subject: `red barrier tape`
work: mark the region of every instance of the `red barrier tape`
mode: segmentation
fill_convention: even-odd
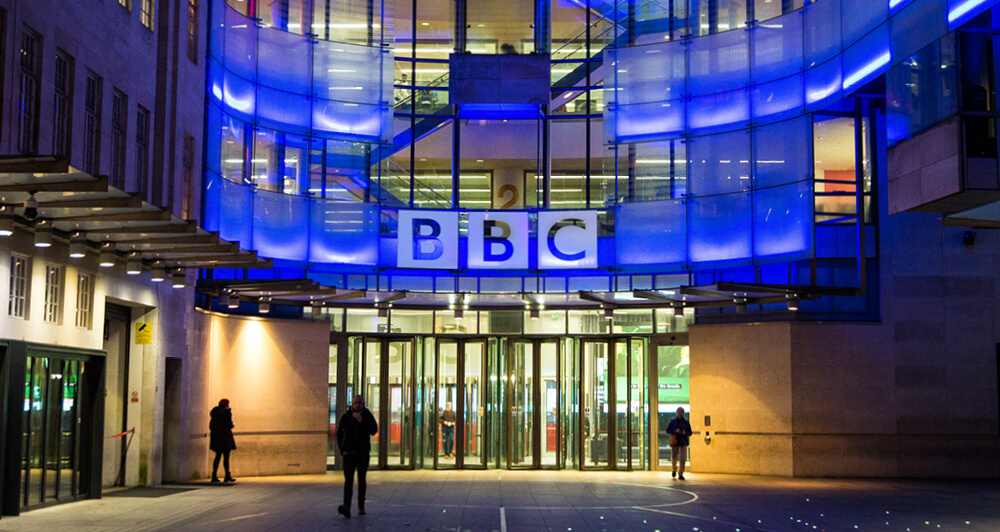
[[[127,431],[111,436],[106,437],[103,439],[111,439],[119,437],[121,437],[127,434],[134,433],[134,428]]]

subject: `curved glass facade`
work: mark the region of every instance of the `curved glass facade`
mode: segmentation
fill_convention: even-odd
[[[692,284],[700,272],[775,264],[788,264],[782,283],[795,284],[799,276],[791,262],[827,255],[815,245],[824,225],[865,221],[871,176],[864,145],[866,113],[847,95],[995,2],[970,0],[826,0],[812,1],[697,0],[656,2],[505,2],[429,0],[383,4],[353,0],[292,0],[276,8],[232,0],[214,3],[209,61],[205,227],[326,284],[362,289],[467,292],[557,292],[650,289]],[[452,82],[454,61],[468,55],[547,57],[549,104],[474,106],[454,95],[489,92],[464,78]],[[558,222],[546,230],[550,212],[593,234],[593,245],[580,243]],[[511,213],[504,221],[524,236],[484,223],[479,211]],[[508,247],[524,259],[484,262],[476,255]],[[829,152],[846,139],[848,157]],[[498,102],[518,95],[502,93]]]

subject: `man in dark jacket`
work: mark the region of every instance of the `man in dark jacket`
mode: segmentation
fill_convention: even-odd
[[[679,480],[685,480],[684,474],[687,451],[689,444],[689,438],[693,433],[689,421],[684,418],[685,412],[683,407],[679,407],[676,412],[676,417],[669,422],[666,432],[671,435],[676,437],[676,444],[671,446],[672,470],[672,477],[678,477],[678,461],[679,463]]]
[[[358,481],[358,513],[365,516],[366,475],[369,464],[371,447],[370,437],[378,433],[377,423],[371,412],[365,408],[364,398],[360,395],[355,395],[351,409],[343,415],[337,425],[337,442],[343,457],[343,467],[345,479],[344,488],[344,504],[338,507],[338,512],[349,519],[353,485],[353,478],[356,470]]]
[[[225,482],[236,482],[230,472],[230,452],[236,448],[233,432],[232,412],[230,408],[228,399],[221,399],[218,406],[214,407],[210,413],[210,449],[216,453],[213,468],[212,483],[220,482],[217,475],[220,459],[224,460]]]

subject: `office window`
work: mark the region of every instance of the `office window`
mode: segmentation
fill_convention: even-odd
[[[125,190],[125,157],[126,153],[125,142],[127,111],[127,97],[121,92],[117,90],[113,91],[112,111],[112,138],[111,185],[120,189]]]
[[[53,114],[53,153],[57,155],[69,155],[70,151],[72,115],[72,85],[74,60],[63,52],[58,52],[55,61],[55,72]]]
[[[130,11],[131,9],[131,0],[118,0],[119,4],[124,7]]]
[[[10,261],[10,284],[8,314],[12,317],[24,319],[27,318],[30,275],[30,258],[26,256],[12,253]]]
[[[198,0],[188,0],[188,11],[189,13],[187,55],[188,59],[193,63],[197,64],[198,42]]]
[[[193,189],[194,159],[195,141],[194,137],[185,133],[183,148],[183,178],[182,201],[182,210],[181,217],[184,219],[191,219],[193,212]]]
[[[62,292],[64,273],[64,268],[56,265],[46,265],[44,312],[44,321],[48,323],[57,324],[61,323],[61,314]]]
[[[148,181],[149,155],[149,111],[141,106],[138,106],[136,128],[136,150],[135,173],[135,191],[142,195],[145,194],[147,179]]]
[[[153,0],[141,0],[141,21],[144,26],[151,30],[153,29]]]
[[[100,122],[102,82],[101,78],[92,73],[88,73],[86,85],[85,108],[83,170],[89,174],[96,175],[99,171],[100,137]]]
[[[22,34],[20,57],[19,91],[18,110],[18,151],[23,154],[33,154],[37,152],[38,106],[40,88],[38,83],[39,73],[38,57],[37,53],[40,47],[40,38],[32,30],[25,28]]]
[[[79,274],[77,281],[77,289],[76,310],[75,325],[79,328],[91,329],[92,325],[93,294],[94,292],[94,276],[90,274]]]

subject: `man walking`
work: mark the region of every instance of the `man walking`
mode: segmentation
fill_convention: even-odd
[[[358,486],[358,511],[359,515],[365,515],[366,475],[369,464],[371,446],[370,437],[378,433],[377,422],[372,414],[365,406],[364,398],[360,395],[356,395],[353,399],[352,407],[340,418],[337,427],[337,442],[343,457],[343,467],[345,479],[344,488],[344,504],[338,507],[338,512],[350,519],[350,512],[354,475],[357,470]]]
[[[666,432],[671,435],[671,442],[672,476],[677,477],[681,480],[685,480],[684,474],[687,457],[687,451],[689,444],[689,438],[693,434],[690,423],[685,418],[685,412],[683,406],[676,409],[676,417],[669,422]],[[678,475],[678,462],[679,464],[679,478]]]

